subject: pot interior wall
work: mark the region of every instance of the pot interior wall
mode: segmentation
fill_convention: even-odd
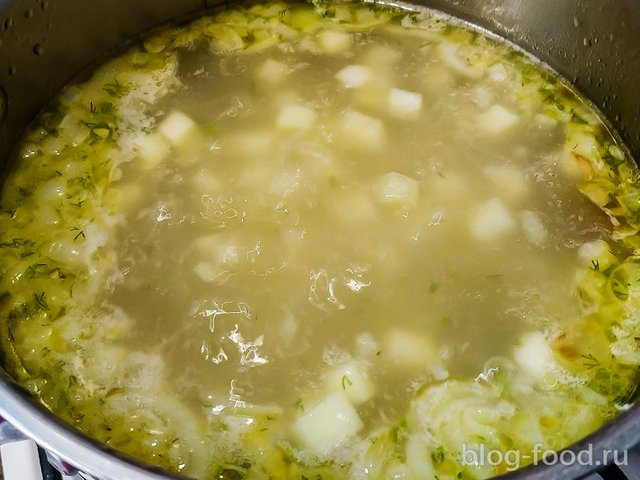
[[[536,0],[414,0],[413,3],[431,6],[468,20],[510,39],[547,63],[572,82],[603,111],[637,158],[640,153],[640,90],[637,86],[640,75],[640,43],[636,41],[640,28],[640,0],[619,0],[612,4],[598,0]],[[76,74],[111,48],[153,26],[177,17],[193,14],[222,3],[218,0],[169,0],[158,2],[151,0],[124,1],[118,0],[96,0],[89,2],[81,0],[0,0],[0,164],[4,165],[21,133],[44,103]]]
[[[15,144],[30,121],[48,100],[77,73],[114,47],[145,30],[174,18],[196,14],[222,2],[215,0],[91,0],[0,0],[0,168],[5,165]],[[637,85],[640,78],[640,43],[636,40],[640,27],[640,0],[621,0],[611,3],[598,0],[413,0],[416,4],[427,5],[470,21],[511,40],[544,61],[573,83],[603,111],[636,157],[640,160],[640,89]],[[602,429],[595,448],[610,447],[607,439],[614,435],[622,445],[631,445],[636,438],[640,413],[637,408],[627,414],[626,423],[617,422]],[[542,468],[526,477],[530,479],[553,478]]]

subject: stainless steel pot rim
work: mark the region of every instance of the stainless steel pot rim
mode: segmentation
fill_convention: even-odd
[[[143,464],[121,453],[106,447],[84,435],[58,419],[50,412],[30,398],[28,393],[15,385],[4,373],[0,371],[0,415],[45,449],[57,455],[80,470],[102,480],[184,480],[188,478]],[[594,460],[604,458],[604,450],[625,451],[637,446],[640,429],[640,409],[638,405],[634,405],[597,431],[563,450],[571,451],[576,454],[586,450],[592,451]],[[569,465],[563,463],[531,465],[499,477],[500,480],[573,480],[600,468],[604,465],[594,462],[593,466],[576,463]]]
[[[519,0],[412,0],[408,2],[390,0],[399,5],[426,4],[507,38],[550,65],[562,75],[569,79],[611,119],[630,148],[640,155],[640,129],[636,121],[640,116],[640,91],[637,87],[640,58],[636,37],[640,27],[640,0],[621,0],[612,4],[598,0],[538,0],[530,2]],[[181,0],[157,2],[153,0],[120,1],[114,0],[60,0],[28,17],[22,15],[34,2],[26,0],[0,0],[0,25],[13,14],[11,29],[0,33],[0,164],[6,159],[11,145],[43,103],[78,71],[108,49],[152,26],[220,4],[225,0]],[[58,419],[17,386],[0,369],[0,415],[41,445],[87,473],[104,480],[175,480],[186,478],[147,466],[90,439]],[[598,431],[569,447],[575,453],[591,447],[597,455],[608,449],[626,450],[640,443],[640,407],[637,403]],[[501,476],[503,480],[571,480],[601,467],[601,465],[550,465],[542,464]],[[87,40],[76,44],[69,54],[68,33],[71,29]],[[46,46],[44,55],[33,55],[32,46],[37,43]],[[46,27],[51,38],[41,40],[41,35]]]

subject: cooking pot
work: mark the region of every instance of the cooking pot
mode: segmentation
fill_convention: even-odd
[[[414,4],[429,6],[466,20],[512,41],[545,62],[571,82],[603,112],[636,159],[640,156],[640,0],[462,0],[413,0]],[[0,160],[4,173],[12,149],[28,124],[49,98],[84,68],[100,59],[106,52],[154,26],[176,18],[199,14],[222,3],[214,0],[0,0]],[[179,477],[142,464],[89,439],[57,419],[8,378],[0,369],[0,414],[41,445],[87,473],[105,480],[152,479],[175,479]],[[592,448],[595,458],[600,458],[604,449],[625,450],[640,444],[640,404],[636,404],[597,432],[568,448],[576,452]],[[528,480],[541,479],[574,479],[598,467],[594,465],[563,465],[559,464],[531,466],[500,478]],[[402,6],[402,2],[387,2]]]

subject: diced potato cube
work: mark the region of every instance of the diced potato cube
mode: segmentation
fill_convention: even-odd
[[[516,167],[505,165],[488,165],[483,170],[485,177],[493,182],[502,195],[507,197],[511,200],[519,200],[525,197],[529,192],[529,186],[527,177],[525,173],[522,169]]]
[[[481,72],[465,62],[460,56],[458,52],[458,47],[453,43],[446,41],[440,44],[438,48],[439,56],[443,63],[453,71],[463,76],[471,78],[476,78],[480,76]]]
[[[301,179],[301,173],[299,169],[295,170],[283,170],[274,175],[268,186],[268,192],[273,195],[279,198],[283,198],[295,192],[300,187]]]
[[[351,34],[341,31],[327,30],[319,33],[319,41],[320,45],[325,52],[331,54],[345,52],[351,47]]]
[[[550,344],[544,334],[540,332],[527,332],[521,338],[519,344],[514,350],[514,359],[524,372],[528,374],[533,378],[541,382],[546,375],[550,373],[556,364]]]
[[[417,181],[405,175],[395,172],[389,172],[381,177],[375,185],[374,189],[378,196],[379,201],[384,204],[407,207],[415,207],[419,199],[419,185]]]
[[[597,142],[594,136],[590,134],[585,134],[573,132],[572,133],[567,141],[567,143],[571,145],[573,152],[587,159],[591,159],[597,155],[598,149]]]
[[[382,351],[385,356],[390,358],[392,362],[402,367],[411,368],[422,368],[426,369],[432,363],[437,360],[437,354],[434,345],[424,337],[415,334],[415,333],[399,329],[395,329],[389,333],[385,347]]]
[[[209,262],[199,262],[193,269],[193,271],[203,282],[208,283],[214,283],[219,276],[221,272],[216,266]]]
[[[178,111],[174,111],[165,118],[159,125],[158,130],[171,144],[178,146],[184,144],[190,134],[194,132],[197,126],[193,120],[185,114]]]
[[[373,384],[370,380],[365,367],[361,362],[351,361],[345,364],[340,365],[327,372],[324,379],[327,386],[331,391],[339,391],[343,392],[347,399],[354,404],[359,404],[367,401],[373,396],[374,392]]]
[[[199,237],[193,241],[193,248],[206,260],[210,260],[214,261],[218,264],[227,267],[237,266],[243,258],[242,249],[234,243],[234,238],[223,234],[213,234]]]
[[[223,243],[217,247],[216,252],[216,260],[221,264],[227,266],[234,266],[239,264],[241,260],[241,249],[237,245],[230,243]]]
[[[479,126],[484,133],[490,135],[497,135],[507,130],[512,127],[518,122],[519,118],[516,114],[512,112],[500,105],[494,105],[485,112],[478,116]]]
[[[314,126],[317,118],[317,113],[311,108],[296,104],[288,104],[281,108],[280,112],[277,119],[277,126],[286,130],[307,130]]]
[[[289,69],[286,64],[272,59],[267,59],[262,65],[259,70],[258,73],[259,78],[274,84],[279,82],[286,78],[289,73]]]
[[[361,149],[370,150],[382,148],[385,142],[384,129],[382,121],[359,112],[355,110],[347,110],[344,114],[340,123],[342,136],[346,140],[353,146]]]
[[[357,434],[363,426],[361,419],[352,405],[342,392],[335,392],[316,405],[293,424],[292,429],[299,442],[315,454],[325,456],[338,447],[347,439]]]
[[[416,117],[419,113],[422,107],[422,101],[423,103],[422,95],[418,93],[407,91],[396,88],[392,88],[389,93],[388,104],[391,114],[400,117]]]
[[[157,167],[161,162],[167,158],[170,152],[170,146],[165,137],[156,132],[151,134],[140,137],[137,141],[137,148],[140,159],[144,167],[150,169]]]
[[[360,65],[349,65],[335,74],[335,78],[340,81],[345,88],[352,89],[361,87],[371,78],[372,74],[371,70],[367,67]]]
[[[571,179],[578,181],[587,181],[592,179],[594,175],[594,169],[591,160],[575,152],[572,148],[574,144],[569,143],[564,147],[560,156],[558,164],[561,172]],[[603,196],[599,195],[592,197],[588,195],[595,203],[601,206],[605,204],[609,201],[609,193],[605,191]],[[592,193],[597,193],[601,189],[596,188]]]
[[[376,213],[377,207],[370,192],[353,188],[349,188],[342,191],[335,192],[333,196],[333,210],[338,218],[346,224],[351,225],[358,223],[369,222],[376,218]]]
[[[222,186],[222,182],[215,176],[211,173],[205,170],[201,170],[194,174],[192,179],[194,187],[197,189],[198,193],[205,194],[211,194],[219,190]]]
[[[473,236],[480,240],[489,242],[497,240],[514,231],[516,224],[511,214],[501,200],[494,198],[479,206],[471,220],[470,225],[470,229]]]
[[[354,90],[353,100],[355,106],[372,111],[380,111],[388,109],[388,99],[391,83],[388,79],[380,76],[376,72],[376,76],[361,87]]]
[[[548,237],[548,233],[539,217],[535,212],[528,210],[524,210],[520,212],[519,217],[522,228],[528,241],[535,246],[543,246]]]
[[[473,89],[471,93],[471,100],[479,109],[485,110],[491,107],[495,103],[494,92],[486,86],[482,85]]]
[[[502,63],[497,63],[493,65],[488,69],[489,78],[493,81],[496,82],[501,82],[506,80],[508,76],[507,71],[505,67]]]
[[[616,261],[615,255],[611,252],[611,248],[607,242],[603,240],[597,240],[585,243],[578,248],[578,255],[584,260],[587,265],[592,266],[597,265],[599,270],[604,270]]]
[[[363,332],[358,335],[355,340],[356,344],[356,351],[359,357],[363,358],[368,359],[375,357],[378,353],[380,351],[379,346],[375,339],[371,334],[367,332]]]

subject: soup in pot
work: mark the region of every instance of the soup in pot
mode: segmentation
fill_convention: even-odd
[[[149,463],[201,479],[481,479],[536,461],[534,454],[562,448],[592,432],[629,405],[637,382],[640,292],[638,172],[631,158],[590,105],[540,64],[508,44],[433,11],[412,11],[364,3],[265,3],[227,9],[184,25],[165,27],[96,70],[90,80],[68,86],[34,122],[17,150],[15,166],[2,191],[0,222],[0,295],[2,360],[7,372],[57,415],[98,440]],[[500,463],[485,453],[502,453]]]

